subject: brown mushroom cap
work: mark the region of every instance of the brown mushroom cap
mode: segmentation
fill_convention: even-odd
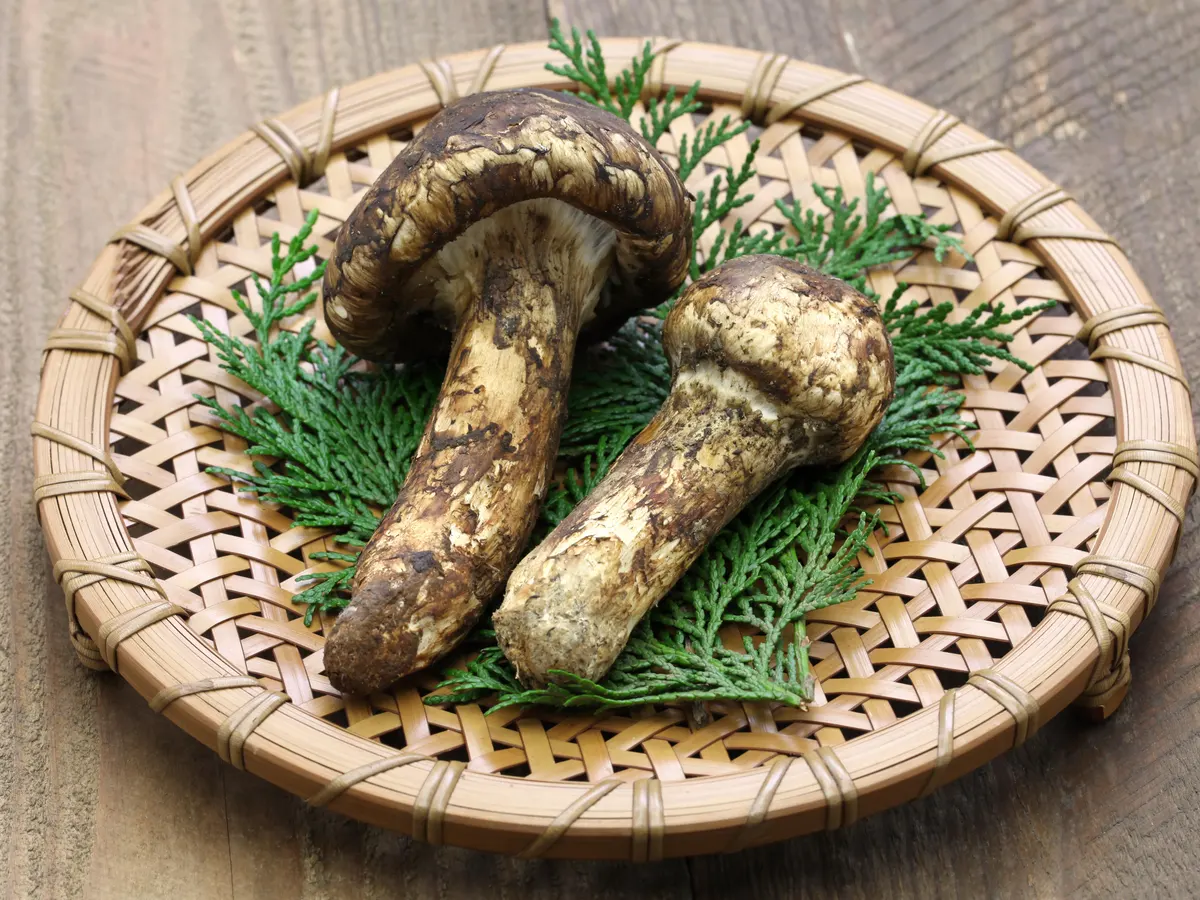
[[[612,292],[611,307],[596,311],[599,319],[655,304],[668,297],[684,276],[690,255],[689,196],[666,161],[622,119],[569,95],[534,88],[475,94],[440,111],[381,175],[340,230],[324,278],[325,317],[335,337],[354,354],[384,362],[419,355],[438,335],[429,292],[399,290],[446,245],[477,222],[510,205],[532,199],[560,200],[611,225],[618,232],[611,276],[620,289]]]
[[[766,418],[775,419],[788,428],[792,445],[804,464],[836,463],[853,455],[880,420],[894,393],[894,364],[889,341],[876,305],[847,284],[800,263],[777,256],[746,256],[725,263],[695,282],[672,310],[664,329],[664,347],[670,359],[674,380],[698,378],[720,383],[726,394],[742,398]]]

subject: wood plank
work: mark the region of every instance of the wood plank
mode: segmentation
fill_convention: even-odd
[[[65,637],[61,593],[52,582],[32,504],[28,437],[42,343],[94,253],[167,179],[257,120],[338,84],[426,57],[495,43],[543,38],[547,13],[606,34],[662,34],[753,46],[864,74],[950,110],[1018,151],[1074,194],[1122,243],[1172,322],[1185,368],[1200,373],[1200,338],[1193,287],[1200,162],[1192,142],[1200,136],[1200,6],[1159,0],[1138,5],[1001,0],[986,4],[851,0],[847,2],[606,0],[447,0],[425,4],[356,0],[342,5],[250,0],[149,5],[131,0],[0,0],[0,55],[6,63],[0,85],[0,270],[6,289],[0,299],[1,507],[7,512],[9,570],[0,590],[0,880],[10,897],[190,897],[579,896],[615,897],[994,896],[1190,896],[1200,891],[1194,853],[1200,783],[1200,603],[1200,542],[1192,518],[1156,612],[1133,640],[1135,686],[1118,716],[1101,728],[1086,728],[1067,715],[1045,727],[1026,746],[926,799],[833,834],[727,856],[643,866],[519,861],[424,845],[318,810],[224,764],[146,706],[118,680],[79,668]]]
[[[211,751],[150,711],[145,702],[115,675],[99,675],[98,730],[97,738],[98,770],[94,784],[75,784],[76,792],[92,794],[91,829],[94,839],[84,893],[98,898],[165,897],[226,898],[235,892],[230,861],[235,836],[231,829],[239,818],[226,808],[225,767]],[[281,866],[277,878],[289,870]]]
[[[823,65],[849,70],[855,69],[853,54],[846,44],[839,24],[840,4],[833,0],[813,0],[801,3],[790,0],[752,0],[748,2],[721,2],[717,0],[677,3],[666,0],[547,0],[548,17],[559,19],[564,27],[573,26],[583,30],[592,29],[599,35],[644,35],[722,43],[787,54]]]
[[[687,877],[682,863],[668,864],[657,878],[624,866],[527,863],[428,846],[318,810],[218,761],[214,754],[146,707],[118,678],[90,673],[78,664],[66,638],[61,593],[52,581],[31,501],[28,427],[32,417],[42,343],[66,304],[66,295],[110,233],[174,175],[257,120],[336,85],[426,57],[506,41],[544,38],[544,12],[539,0],[469,0],[423,5],[365,2],[331,5],[240,2],[149,5],[122,0],[2,0],[4,77],[0,84],[0,220],[14,239],[0,244],[0,268],[5,280],[0,319],[7,347],[0,355],[4,479],[11,573],[0,588],[7,614],[0,623],[0,880],[6,897],[194,898],[476,896],[481,885],[511,896],[619,896],[646,890],[649,897],[678,897]]]
[[[1194,284],[1195,209],[1200,201],[1200,165],[1192,143],[1200,134],[1200,7],[1194,4],[1124,4],[1031,2],[945,3],[904,0],[811,4],[760,2],[688,4],[584,0],[550,0],[550,8],[571,24],[606,34],[648,33],[715,41],[732,40],[863,74],[945,109],[1013,148],[1076,196],[1093,217],[1118,238],[1170,319],[1185,369],[1200,374],[1200,333]],[[1193,515],[1154,614],[1132,641],[1135,684],[1121,711],[1102,728],[1086,727],[1068,713],[1042,730],[1027,745],[923,800],[835,833],[733,855],[689,861],[696,898],[755,897],[1194,896],[1200,889],[1200,875],[1186,849],[1200,824],[1196,795],[1200,781],[1200,707],[1193,701],[1199,689],[1200,577],[1190,571],[1200,552]]]

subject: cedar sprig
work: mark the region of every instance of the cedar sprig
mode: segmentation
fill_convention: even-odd
[[[739,169],[728,168],[724,173],[715,175],[708,189],[696,192],[693,211],[693,236],[697,247],[702,236],[736,210],[753,200],[753,194],[746,192],[745,187],[757,174],[754,166],[755,158],[759,148],[759,140],[754,140]],[[690,279],[695,280],[715,266],[719,260],[719,247],[727,243],[728,238],[723,229],[715,240],[712,251],[705,257],[693,256],[690,268]]]
[[[570,39],[566,37],[557,19],[553,19],[550,25],[549,48],[560,52],[565,59],[562,65],[546,64],[546,69],[575,83],[577,96],[628,121],[641,95],[646,77],[654,58],[650,43],[646,41],[640,55],[631,60],[630,65],[619,73],[610,85],[606,64],[600,42],[591,30],[586,33],[586,47],[578,29],[572,28]]]
[[[1002,345],[1012,338],[1006,327],[1056,306],[1056,301],[1030,304],[1007,312],[1003,303],[977,307],[959,322],[950,321],[955,305],[947,302],[923,309],[916,301],[902,305],[903,289],[903,285],[887,300],[882,314],[891,332],[894,349],[911,359],[912,363],[898,378],[903,377],[907,384],[953,384],[961,374],[981,375],[994,360],[1016,365],[1029,373],[1033,367],[1009,351]]]
[[[941,455],[931,438],[937,433],[965,436],[972,425],[957,415],[963,396],[934,383],[931,389],[918,383],[936,361],[921,355],[923,335],[942,342],[938,359],[950,366],[939,379],[951,380],[958,364],[976,362],[973,352],[1008,360],[1003,310],[985,321],[986,336],[976,322],[948,333],[940,311],[929,316],[907,308],[899,315],[892,302],[893,335],[903,342],[896,359],[904,383],[884,422],[861,451],[844,466],[821,474],[799,472],[770,488],[719,535],[668,596],[636,627],[628,646],[601,684],[560,672],[561,683],[533,690],[512,690],[513,674],[504,655],[486,650],[442,682],[456,702],[492,695],[496,708],[522,703],[607,709],[645,704],[731,699],[803,703],[812,696],[803,619],[808,611],[852,598],[865,583],[855,561],[880,521],[877,513],[858,508],[863,501],[892,502],[894,495],[867,477],[883,465],[902,464],[923,475],[911,457],[923,453]],[[740,168],[718,176],[696,199],[692,233],[696,240],[714,226],[719,228],[709,253],[693,261],[690,280],[723,261],[749,253],[774,252],[827,270],[870,294],[865,275],[871,267],[892,264],[929,245],[938,260],[962,245],[946,226],[934,226],[921,217],[886,215],[891,203],[884,188],[868,176],[864,213],[839,190],[813,189],[825,209],[821,214],[778,203],[795,232],[749,232],[739,220],[727,231],[718,225],[752,197],[744,189],[754,177],[755,141]],[[582,369],[593,386],[608,384],[604,422],[621,421],[627,435],[651,417],[652,406],[637,403],[649,393],[658,403],[669,388],[666,372],[645,363],[662,330],[639,322],[623,329],[624,351],[613,358],[629,363],[625,373],[592,364]],[[615,456],[616,443],[582,462],[589,482],[597,483]],[[571,494],[549,502],[555,521],[587,492],[570,482],[558,488]],[[741,649],[729,650],[722,633],[738,625],[753,629],[758,639],[743,637]],[[699,161],[680,149],[680,165],[689,174]],[[572,396],[571,410],[591,410]]]
[[[804,704],[812,695],[803,615],[852,597],[866,584],[857,563],[880,519],[863,505],[895,499],[870,476],[884,465],[905,464],[922,477],[916,460],[938,452],[933,435],[967,436],[972,425],[959,415],[963,394],[949,388],[965,373],[977,373],[996,363],[1025,364],[1004,349],[1010,325],[1045,307],[981,309],[954,323],[949,308],[903,304],[900,290],[882,308],[896,351],[898,393],[883,422],[856,456],[840,467],[798,471],[768,488],[722,531],[665,599],[639,624],[613,669],[600,683],[564,676],[562,683],[532,692],[521,688],[486,623],[467,640],[475,655],[443,673],[442,689],[427,702],[463,702],[490,698],[494,708],[527,702],[594,709],[722,699]],[[221,469],[245,488],[292,509],[296,523],[334,527],[349,550],[364,541],[399,490],[436,393],[439,373],[427,368],[367,369],[350,355],[314,340],[311,323],[291,332],[285,319],[306,311],[314,296],[290,299],[315,285],[320,269],[298,277],[295,270],[316,251],[305,247],[316,213],[286,251],[274,240],[271,284],[257,283],[258,309],[238,297],[255,337],[241,340],[197,321],[225,368],[274,402],[277,416],[262,406],[224,408],[204,399],[222,426],[246,439],[255,458],[253,474]],[[739,168],[720,173],[696,198],[695,238],[715,227],[714,250],[693,263],[691,279],[729,257],[770,251],[807,262],[865,288],[867,272],[930,248],[938,258],[962,247],[948,229],[915,217],[890,215],[888,193],[869,178],[864,205],[814,185],[821,209],[780,204],[793,232],[750,232],[739,222],[723,227],[731,213],[751,199],[756,142]],[[624,447],[651,418],[669,392],[670,372],[661,349],[661,322],[648,315],[628,322],[607,344],[581,351],[569,398],[570,414],[560,448],[560,472],[543,509],[541,533],[553,526],[602,478]],[[577,31],[568,42],[555,24],[551,41],[566,61],[552,71],[574,80],[581,95],[619,115],[632,116],[652,58],[648,48],[610,84],[597,40],[589,32],[586,50]],[[356,555],[338,552],[322,554],[347,568],[308,576],[314,583],[295,597],[312,611],[344,605]],[[644,134],[660,140],[675,119],[696,112],[697,88],[651,103],[641,124]],[[707,125],[691,148],[682,143],[678,159],[690,174],[708,153],[745,129],[725,122]],[[731,643],[732,628],[757,633]]]
[[[570,412],[560,443],[559,456],[573,459],[598,452],[602,442],[623,434],[630,438],[647,424],[665,400],[670,387],[670,367],[661,346],[661,321],[646,317],[628,322],[605,344],[584,349],[573,372],[568,408]]]
[[[644,425],[641,414],[635,413],[627,417],[632,421],[612,425],[607,433],[600,435],[593,448],[577,457],[575,464],[568,468],[550,493],[542,510],[541,519],[546,531],[558,524],[599,482],[623,450]],[[647,423],[652,416],[645,417]]]
[[[750,254],[774,254],[802,262],[846,281],[872,299],[878,299],[866,279],[869,271],[910,257],[922,248],[929,248],[940,263],[950,251],[966,255],[959,237],[952,233],[948,225],[934,225],[923,217],[903,214],[886,215],[891,204],[885,187],[877,183],[873,173],[867,173],[864,211],[859,213],[859,198],[847,201],[840,185],[831,191],[814,184],[813,189],[821,208],[802,208],[798,200],[774,202],[795,233],[782,229],[749,230],[741,219],[718,233],[705,257],[694,265],[693,278],[725,261]],[[715,205],[713,196],[703,197],[709,207],[697,215],[696,230],[700,233],[750,199],[743,194]],[[740,171],[726,180],[725,192],[737,182],[737,191],[753,176],[753,159],[758,147],[756,142]]]
[[[660,140],[669,130],[672,123],[679,119],[699,111],[703,106],[697,99],[700,84],[697,82],[679,98],[675,87],[670,87],[662,98],[652,98],[646,108],[646,113],[639,124],[642,135],[650,144],[657,147]],[[682,159],[686,142],[686,134],[681,140],[679,155],[681,160],[677,170],[683,172]]]
[[[903,260],[922,247],[932,249],[936,261],[942,262],[948,252],[965,254],[960,239],[949,231],[951,226],[932,224],[925,217],[905,214],[886,215],[890,206],[886,187],[869,172],[865,184],[865,196],[861,211],[859,197],[847,201],[840,185],[831,191],[814,183],[813,188],[822,210],[805,209],[794,199],[789,204],[777,199],[776,206],[794,231],[775,252],[804,262],[846,282],[875,299],[865,277],[870,270]]]
[[[284,250],[278,233],[272,238],[271,280],[250,279],[258,300],[257,306],[236,290],[232,292],[238,307],[253,328],[254,341],[219,330],[206,320],[189,318],[214,348],[223,369],[271,401],[278,411],[261,404],[223,406],[216,399],[196,396],[224,429],[246,440],[252,471],[213,466],[207,471],[230,478],[240,489],[291,509],[295,526],[335,529],[339,543],[363,546],[377,526],[380,512],[390,506],[405,475],[438,389],[437,373],[428,368],[368,372],[341,347],[328,345],[312,337],[315,320],[309,319],[297,332],[286,329],[286,321],[307,311],[317,298],[313,288],[324,274],[323,262],[304,275],[296,272],[316,254],[316,245],[307,245],[319,213],[314,209]],[[319,609],[342,607],[352,570],[302,575],[314,585],[297,595],[297,602],[307,603],[306,622]],[[314,558],[353,563],[355,555],[333,552],[313,553]]]
[[[733,125],[731,116],[725,115],[719,123],[709,122],[689,141],[687,134],[681,136],[678,145],[676,168],[681,181],[686,181],[699,166],[704,163],[709,154],[735,137],[747,131],[750,125],[747,120]],[[759,145],[756,140],[742,167],[742,184],[753,175],[752,164]],[[696,82],[689,91],[689,96],[694,96],[699,90],[699,82]]]

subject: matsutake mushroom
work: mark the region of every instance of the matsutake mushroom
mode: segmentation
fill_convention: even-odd
[[[473,95],[440,111],[381,175],[340,230],[324,279],[324,310],[331,332],[350,351],[374,361],[406,360],[425,355],[453,331],[448,372],[400,495],[361,554],[349,604],[338,617],[325,646],[325,668],[335,687],[354,694],[376,691],[437,659],[457,643],[498,590],[525,547],[547,489],[566,412],[566,396],[577,336],[582,328],[600,334],[638,309],[661,302],[683,282],[690,256],[690,199],[666,161],[623,120],[568,95],[527,89]]]
[[[848,285],[795,262],[772,256],[749,256],[727,262],[691,285],[666,319],[663,342],[672,367],[672,389],[662,408],[593,490],[511,573],[503,603],[493,618],[498,642],[524,684],[541,686],[561,672],[597,680],[609,670],[641,617],[669,590],[717,532],[762,489],[794,466],[843,462],[854,454],[879,422],[893,394],[895,375],[890,341],[876,306]]]

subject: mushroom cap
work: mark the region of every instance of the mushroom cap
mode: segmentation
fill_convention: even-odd
[[[879,423],[894,392],[895,375],[892,348],[876,304],[845,283],[799,263],[774,255],[745,256],[722,264],[692,284],[671,311],[664,326],[664,341],[675,383],[698,379],[756,410],[766,421],[777,421],[796,448],[793,463],[835,463],[851,457]]]
[[[596,316],[604,321],[665,300],[685,278],[690,256],[690,197],[669,164],[626,121],[570,95],[539,89],[521,89],[474,94],[437,113],[374,183],[339,232],[324,276],[325,317],[334,336],[352,352],[372,360],[387,361],[422,355],[430,342],[442,343],[429,309],[429,292],[402,289],[419,268],[473,224],[516,202],[544,198],[562,201],[611,225],[617,233],[612,279],[618,284]]]

